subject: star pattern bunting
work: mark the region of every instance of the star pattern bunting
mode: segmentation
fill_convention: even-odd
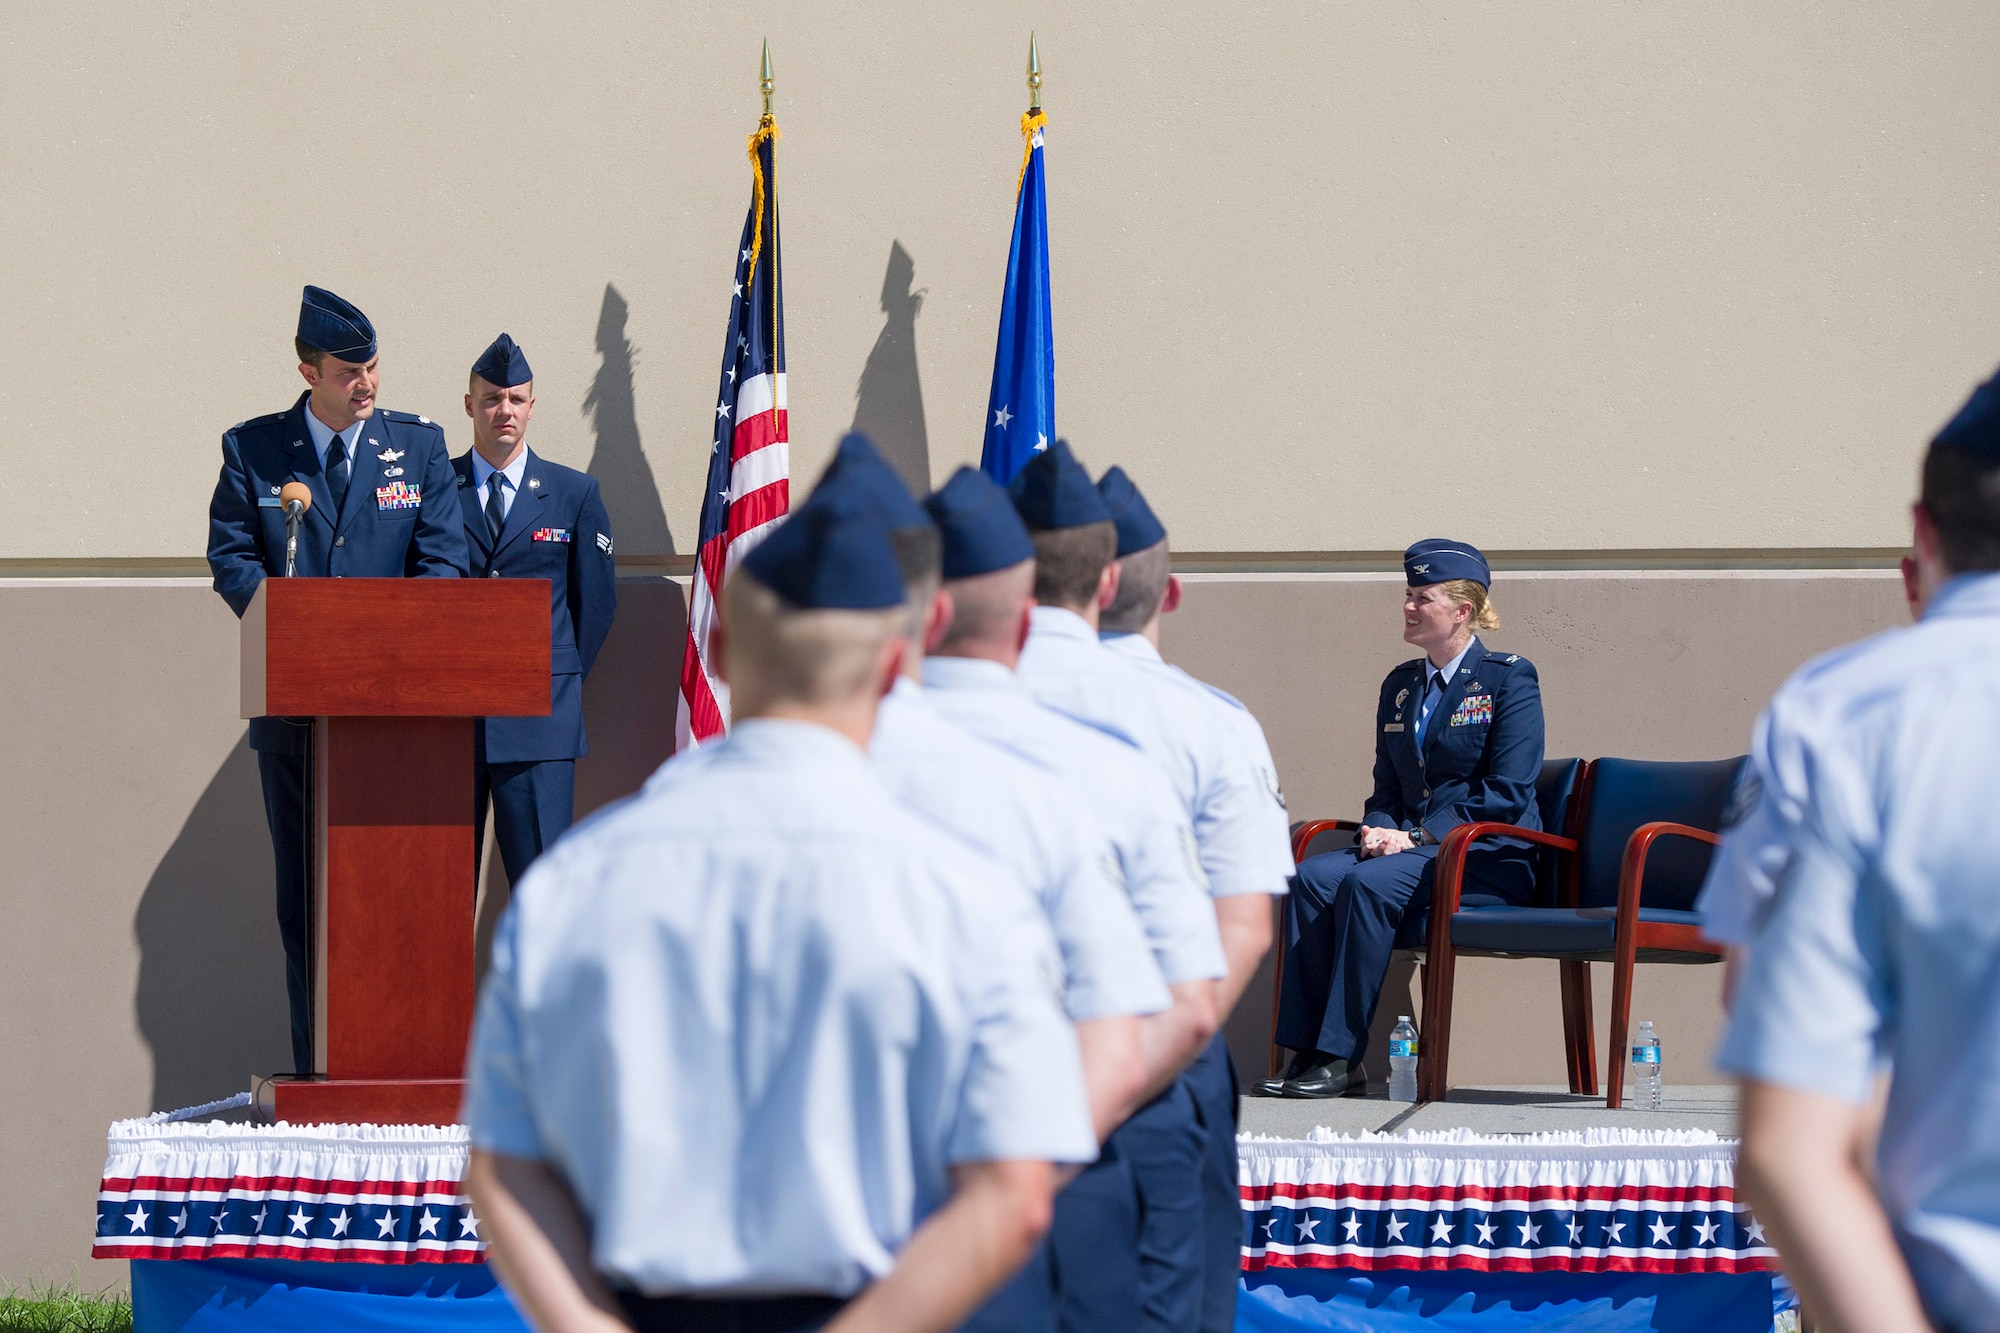
[[[683,656],[676,721],[676,750],[694,747],[725,733],[729,717],[727,688],[717,675],[710,645],[720,596],[728,575],[789,510],[788,422],[778,208],[775,179],[775,121],[766,115],[749,143],[754,188],[739,247],[697,542],[697,564],[690,590],[687,646]]]
[[[94,1257],[154,1259],[289,1258],[382,1264],[483,1262],[485,1250],[478,1219],[460,1185],[468,1149],[463,1129],[416,1127],[288,1126],[184,1125],[128,1121],[112,1127],[109,1155],[96,1202]]]
[[[156,1179],[130,1191],[107,1189],[100,1193],[93,1258],[311,1257],[316,1260],[383,1262],[482,1262],[485,1246],[477,1217],[455,1181],[437,1181],[414,1186],[294,1180],[250,1198],[237,1188],[225,1191],[207,1187],[221,1182],[196,1179],[173,1181]]]
[[[1724,1273],[1776,1270],[1776,1256],[1761,1226],[1734,1195],[1734,1145],[1711,1139],[1683,1144],[1635,1144],[1633,1151],[1599,1153],[1600,1144],[1440,1144],[1393,1140],[1243,1143],[1243,1267],[1540,1272]]]

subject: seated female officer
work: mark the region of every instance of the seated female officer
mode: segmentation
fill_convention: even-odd
[[[1356,846],[1308,858],[1300,864],[1284,907],[1286,954],[1276,1039],[1296,1053],[1285,1073],[1259,1084],[1266,1095],[1317,1099],[1365,1089],[1361,1058],[1394,946],[1422,940],[1440,842],[1455,826],[1491,820],[1539,829],[1535,790],[1543,758],[1544,726],[1537,673],[1526,658],[1487,651],[1473,631],[1500,626],[1487,594],[1491,575],[1484,556],[1466,543],[1429,538],[1405,553],[1404,639],[1426,655],[1395,667],[1383,683],[1378,706],[1374,785]],[[1528,902],[1533,888],[1533,852],[1526,843],[1482,841],[1468,859],[1463,888],[1467,905]]]

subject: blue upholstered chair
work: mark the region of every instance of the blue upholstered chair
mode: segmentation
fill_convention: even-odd
[[[1565,839],[1573,839],[1578,790],[1588,765],[1572,758],[1545,760],[1535,793],[1542,826]],[[1566,1046],[1570,1054],[1572,1090],[1595,1092],[1589,1005],[1587,972],[1583,972],[1581,1011],[1571,1004],[1571,981],[1567,967],[1564,973],[1564,1021]],[[1300,862],[1310,855],[1351,845],[1361,827],[1357,821],[1324,819],[1301,822],[1292,828],[1293,859]],[[1557,906],[1563,858],[1560,852],[1550,847],[1538,866],[1535,905],[1551,907]],[[1402,923],[1397,940],[1397,954],[1426,958],[1429,914],[1413,911]],[[1284,962],[1283,929],[1277,931],[1271,1026],[1275,1035],[1277,1007],[1282,988]],[[1460,909],[1506,905],[1501,898],[1477,894],[1461,894]],[[1588,1088],[1578,1084],[1576,1054],[1584,1051],[1593,1079]],[[1284,1062],[1273,1037],[1270,1072],[1276,1074]],[[1420,1043],[1420,1071],[1429,1056],[1430,1038]],[[1576,1014],[1580,1013],[1582,1029],[1575,1029]],[[1480,828],[1495,829],[1509,826],[1490,824]],[[1429,1014],[1428,985],[1424,987]]]
[[[1741,759],[1679,763],[1600,758],[1586,766],[1577,796],[1573,826],[1568,836],[1480,822],[1450,832],[1440,850],[1424,977],[1424,1040],[1420,1049],[1419,1098],[1440,1100],[1447,1091],[1453,978],[1456,957],[1549,958],[1560,961],[1572,1092],[1596,1092],[1587,964],[1607,960],[1614,967],[1607,1105],[1621,1106],[1634,965],[1638,962],[1698,964],[1720,962],[1721,950],[1700,935],[1693,905],[1709,862],[1721,819],[1741,764]],[[1555,900],[1522,907],[1482,902],[1461,893],[1466,851],[1476,840],[1501,836],[1525,839],[1547,848],[1554,862]]]

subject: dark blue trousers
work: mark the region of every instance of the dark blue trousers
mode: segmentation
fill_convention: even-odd
[[[575,764],[573,758],[530,762],[475,763],[475,886],[478,878],[477,856],[483,851],[487,804],[490,796],[494,813],[496,842],[510,885],[518,886],[529,865],[573,823]]]
[[[1144,1330],[1148,1333],[1194,1333],[1200,1326],[1203,1223],[1201,1176],[1208,1141],[1185,1076],[1114,1131],[1098,1159],[1057,1197],[1053,1224],[1046,1242],[1060,1333],[1101,1333],[1105,1330]],[[1031,1320],[1011,1325],[997,1320],[966,1325],[986,1333],[1044,1326]]]
[[[276,916],[284,952],[294,1072],[303,1076],[314,1071],[314,1045],[311,1021],[311,953],[308,873],[306,863],[305,755],[257,751],[259,773],[274,854]]]
[[[1191,1065],[1186,1075],[1208,1141],[1202,1174],[1203,1215],[1202,1276],[1200,1327],[1203,1333],[1232,1333],[1235,1327],[1238,1278],[1240,1273],[1243,1219],[1238,1170],[1237,1134],[1239,1083],[1223,1034],[1218,1032],[1204,1053]]]
[[[1409,946],[1423,943],[1439,848],[1432,845],[1365,860],[1351,847],[1311,857],[1300,863],[1284,905],[1285,956],[1276,1041],[1295,1050],[1316,1050],[1357,1063],[1362,1059],[1382,986],[1398,939]],[[1468,857],[1461,906],[1527,904],[1534,894],[1532,853],[1498,849]]]
[[[1139,1320],[1126,1323],[1131,1328],[1192,1333],[1200,1324],[1205,1229],[1202,1179],[1209,1145],[1186,1073],[1173,1086],[1135,1114],[1114,1134],[1129,1164],[1139,1206]]]

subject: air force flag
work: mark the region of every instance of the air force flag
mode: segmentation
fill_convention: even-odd
[[[1023,115],[1024,151],[984,437],[981,469],[1002,485],[1007,484],[1031,456],[1045,449],[1054,438],[1054,364],[1043,159],[1044,114],[1038,109]]]

